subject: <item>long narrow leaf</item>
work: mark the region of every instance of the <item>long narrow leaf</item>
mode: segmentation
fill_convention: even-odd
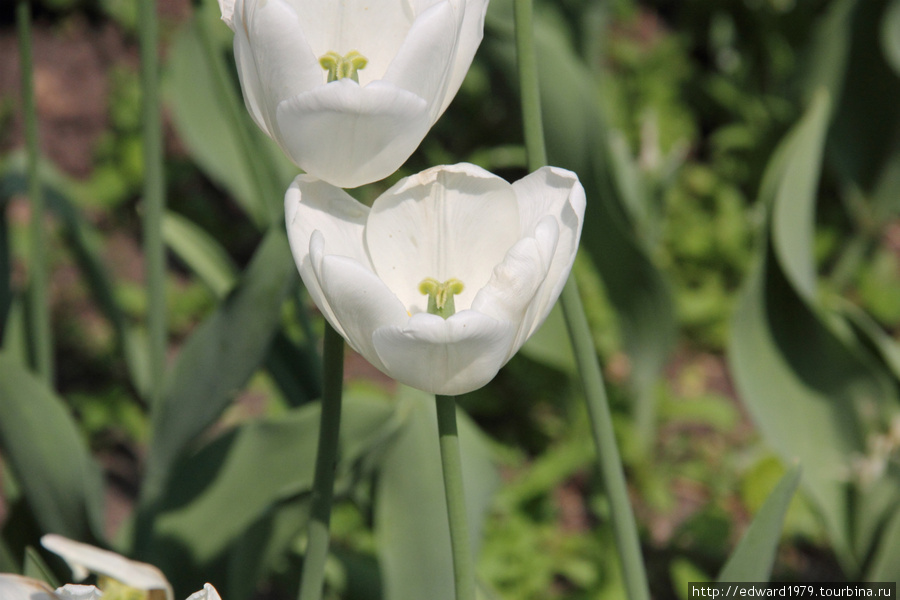
[[[163,398],[154,414],[149,455],[145,502],[161,493],[169,469],[175,460],[199,434],[209,427],[240,391],[250,377],[260,366],[267,353],[271,339],[280,325],[282,304],[296,277],[296,269],[288,247],[285,232],[279,228],[273,228],[262,241],[237,287],[197,329],[184,345],[166,383]]]
[[[63,401],[59,398],[18,361],[4,352],[0,352],[0,449],[20,484],[24,495],[42,530],[78,539],[94,539],[100,536],[102,479],[98,467],[91,457],[76,425]]]
[[[799,483],[801,470],[795,466],[784,475],[768,497],[725,565],[719,574],[718,582],[768,582],[780,538],[785,515]]]

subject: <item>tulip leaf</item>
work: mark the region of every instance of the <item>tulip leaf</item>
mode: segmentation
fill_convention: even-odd
[[[800,480],[800,468],[795,466],[784,475],[770,494],[760,509],[718,576],[718,582],[749,582],[760,583],[769,581],[783,525],[784,518]]]
[[[179,461],[172,474],[171,482],[159,505],[154,533],[156,538],[148,557],[169,576],[174,585],[190,588],[200,580],[228,581],[228,553],[240,536],[253,535],[253,528],[261,526],[287,503],[302,503],[281,516],[296,527],[303,524],[312,487],[321,407],[316,402],[279,416],[253,421],[227,432],[191,456]],[[393,404],[377,397],[348,393],[344,399],[337,483],[337,493],[343,493],[355,478],[354,464],[388,441],[397,424]],[[264,569],[266,560],[282,553],[298,531],[294,530],[266,540],[264,553],[255,546],[255,565],[243,565],[250,570]]]
[[[274,143],[260,131],[243,109],[243,100],[235,81],[217,82],[217,74],[231,72],[226,63],[226,57],[232,54],[231,33],[218,17],[218,4],[207,1],[195,14],[196,21],[188,21],[178,32],[170,48],[167,70],[169,77],[164,88],[167,100],[172,109],[173,120],[193,159],[212,180],[227,190],[259,226],[269,222],[270,204],[280,207],[282,194],[299,170],[290,163]],[[197,30],[198,26],[206,27],[215,46],[214,59],[221,62],[214,67],[206,63],[206,54]],[[272,180],[266,190],[260,190],[254,169],[265,170]],[[243,148],[241,135],[236,127],[245,128],[255,148]],[[229,109],[229,104],[241,109],[236,116]],[[227,90],[231,98],[222,98],[219,89]],[[275,199],[265,197],[270,191],[279,194]],[[234,117],[242,120],[235,124]],[[255,166],[251,161],[260,161]]]
[[[883,48],[885,57],[888,63],[895,72],[897,76],[900,76],[900,0],[892,0],[889,4],[882,22],[881,33],[881,41]]]
[[[222,297],[231,289],[238,279],[238,269],[222,246],[200,227],[188,219],[169,210],[164,216],[162,230],[166,245],[184,262],[190,267],[211,290],[216,297]]]
[[[593,73],[571,47],[570,36],[554,25],[557,21],[548,13],[538,13],[535,26],[542,109],[549,163],[575,171],[587,191],[587,205],[581,243],[590,256],[603,281],[607,296],[616,310],[622,331],[622,339],[632,364],[631,381],[638,403],[636,409],[646,443],[652,439],[653,401],[652,389],[675,341],[676,327],[674,304],[668,285],[650,259],[648,250],[635,233],[624,198],[625,191],[618,186],[628,178],[616,178],[616,163],[609,150],[611,141]],[[486,25],[493,34],[485,39],[486,53],[502,65],[503,72],[515,73],[515,59],[512,21],[512,3],[507,0],[495,0],[489,5]]]
[[[846,66],[842,89],[837,92],[834,124],[830,133],[829,158],[841,177],[869,193],[875,189],[880,175],[900,150],[900,104],[896,100],[900,95],[900,78],[891,65],[890,55],[886,55],[882,34],[898,11],[895,1],[882,0],[858,1],[855,9],[844,21],[844,26],[851,31],[851,41],[846,56]],[[896,197],[885,199],[896,204]]]
[[[272,338],[280,325],[282,303],[296,279],[296,269],[288,247],[285,232],[280,228],[272,228],[261,242],[239,283],[208,318],[194,331],[181,350],[175,364],[168,374],[161,402],[154,409],[147,475],[151,497],[161,489],[153,487],[164,483],[167,471],[179,454],[202,432],[210,426],[241,389],[265,358]]]
[[[101,499],[102,481],[99,468],[92,458],[75,422],[61,399],[16,359],[0,350],[0,449],[20,485],[25,498],[42,531],[52,531],[77,539],[94,539],[101,531]]]
[[[866,577],[866,581],[900,581],[900,510],[895,510],[891,518],[886,524],[879,545],[872,561]]]
[[[746,283],[732,322],[733,334],[728,355],[739,393],[766,439],[786,462],[799,461],[804,471],[803,485],[821,512],[837,552],[850,572],[858,567],[847,525],[850,521],[851,458],[866,451],[860,409],[897,401],[887,377],[847,334],[839,315],[827,313],[816,304],[816,271],[811,251],[816,192],[829,114],[827,93],[818,93],[802,119],[786,137],[768,167],[760,191],[760,201],[771,208],[771,222],[757,262]]]
[[[376,490],[375,522],[379,558],[384,586],[383,595],[384,600],[452,600],[454,588],[449,534],[436,420],[436,405],[433,397],[415,390],[404,388],[402,400],[409,416],[396,439],[384,455]],[[485,514],[497,484],[497,474],[487,446],[481,434],[463,412],[458,411],[464,485],[472,552],[477,554]]]

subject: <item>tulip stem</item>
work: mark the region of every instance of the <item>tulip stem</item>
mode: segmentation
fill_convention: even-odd
[[[148,301],[147,314],[148,346],[151,388],[148,392],[152,405],[162,397],[162,384],[164,380],[167,339],[165,283],[165,250],[162,235],[162,221],[165,208],[165,188],[163,166],[162,130],[160,110],[159,85],[158,24],[155,0],[139,0],[139,33],[143,103],[143,158],[144,164],[143,223],[145,266]]]
[[[459,441],[457,429],[455,396],[436,395],[438,429],[443,475],[450,533],[453,563],[456,600],[475,600],[475,584],[474,563],[471,551],[467,521]]]
[[[17,7],[17,23],[21,71],[21,81],[27,156],[27,184],[31,211],[30,228],[29,289],[29,320],[34,370],[48,385],[53,379],[53,365],[52,334],[48,293],[48,267],[45,251],[45,237],[43,229],[44,215],[44,200],[39,177],[39,159],[37,121],[34,89],[30,0],[19,0]]]
[[[610,503],[612,524],[620,556],[626,589],[631,600],[649,600],[650,596],[637,528],[629,498],[621,458],[617,447],[608,400],[596,351],[574,277],[570,276],[562,292],[560,299],[583,387],[604,485]],[[515,0],[514,8],[517,56],[523,115],[523,124],[529,169],[533,171],[547,164],[547,154],[544,140],[536,50],[534,42],[532,0]]]
[[[311,513],[308,528],[308,543],[302,569],[299,596],[299,600],[320,600],[322,593],[325,566],[330,540],[330,522],[334,484],[338,455],[343,377],[344,339],[326,322],[324,340],[324,372],[319,435],[311,503]]]

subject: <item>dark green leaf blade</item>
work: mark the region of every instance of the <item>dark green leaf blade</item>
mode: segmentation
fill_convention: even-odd
[[[0,449],[21,485],[26,499],[42,530],[61,534],[76,539],[100,539],[102,481],[98,467],[92,458],[78,429],[63,401],[59,398],[21,364],[4,352],[0,352]]]
[[[168,376],[162,400],[154,409],[153,426],[148,457],[147,492],[151,498],[160,492],[168,470],[179,454],[218,417],[264,360],[271,340],[280,325],[282,302],[295,281],[297,273],[283,229],[273,227],[264,238],[236,288],[197,329],[186,342]]]

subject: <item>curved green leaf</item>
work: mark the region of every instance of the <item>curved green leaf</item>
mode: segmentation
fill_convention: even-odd
[[[771,226],[761,247],[759,259],[746,284],[732,323],[733,333],[728,355],[740,395],[766,438],[786,462],[799,461],[804,470],[804,486],[822,514],[838,554],[851,572],[859,567],[849,529],[852,459],[866,452],[860,411],[897,399],[889,382],[873,361],[854,343],[849,345],[832,327],[840,317],[829,314],[826,322],[815,302],[815,273],[811,250],[816,188],[829,113],[827,96],[823,93],[818,94],[799,124],[789,133],[767,169],[760,200],[771,207]]]
[[[161,402],[154,409],[145,494],[145,501],[151,499],[161,492],[168,470],[176,459],[196,437],[214,422],[264,360],[271,340],[281,323],[281,309],[283,301],[298,275],[283,230],[275,227],[264,238],[236,288],[194,332],[182,348],[174,366],[169,372]]]
[[[0,352],[0,449],[20,484],[26,499],[42,531],[58,533],[76,539],[98,539],[102,534],[101,500],[102,484],[100,472],[64,402],[21,364],[4,352]]]
[[[284,506],[301,502],[287,513],[288,521],[299,527],[304,524],[312,487],[318,434],[320,405],[316,402],[281,416],[250,422],[221,436],[192,456],[179,462],[174,470],[165,494],[158,506],[153,543],[147,555],[177,585],[189,589],[206,578],[222,581],[230,580],[227,554],[233,550],[246,558],[247,552],[233,548],[239,540],[281,513]],[[338,467],[338,492],[345,491],[352,480],[354,464],[379,446],[386,443],[398,425],[393,404],[371,396],[348,394],[344,399],[344,417],[341,430],[340,461]],[[257,572],[265,567],[265,562],[281,554],[299,531],[295,529],[265,540],[266,553],[255,547],[253,560],[241,568]]]
[[[784,518],[799,483],[801,470],[796,466],[784,475],[765,501],[720,573],[717,580],[721,582],[768,582],[780,539]]]

